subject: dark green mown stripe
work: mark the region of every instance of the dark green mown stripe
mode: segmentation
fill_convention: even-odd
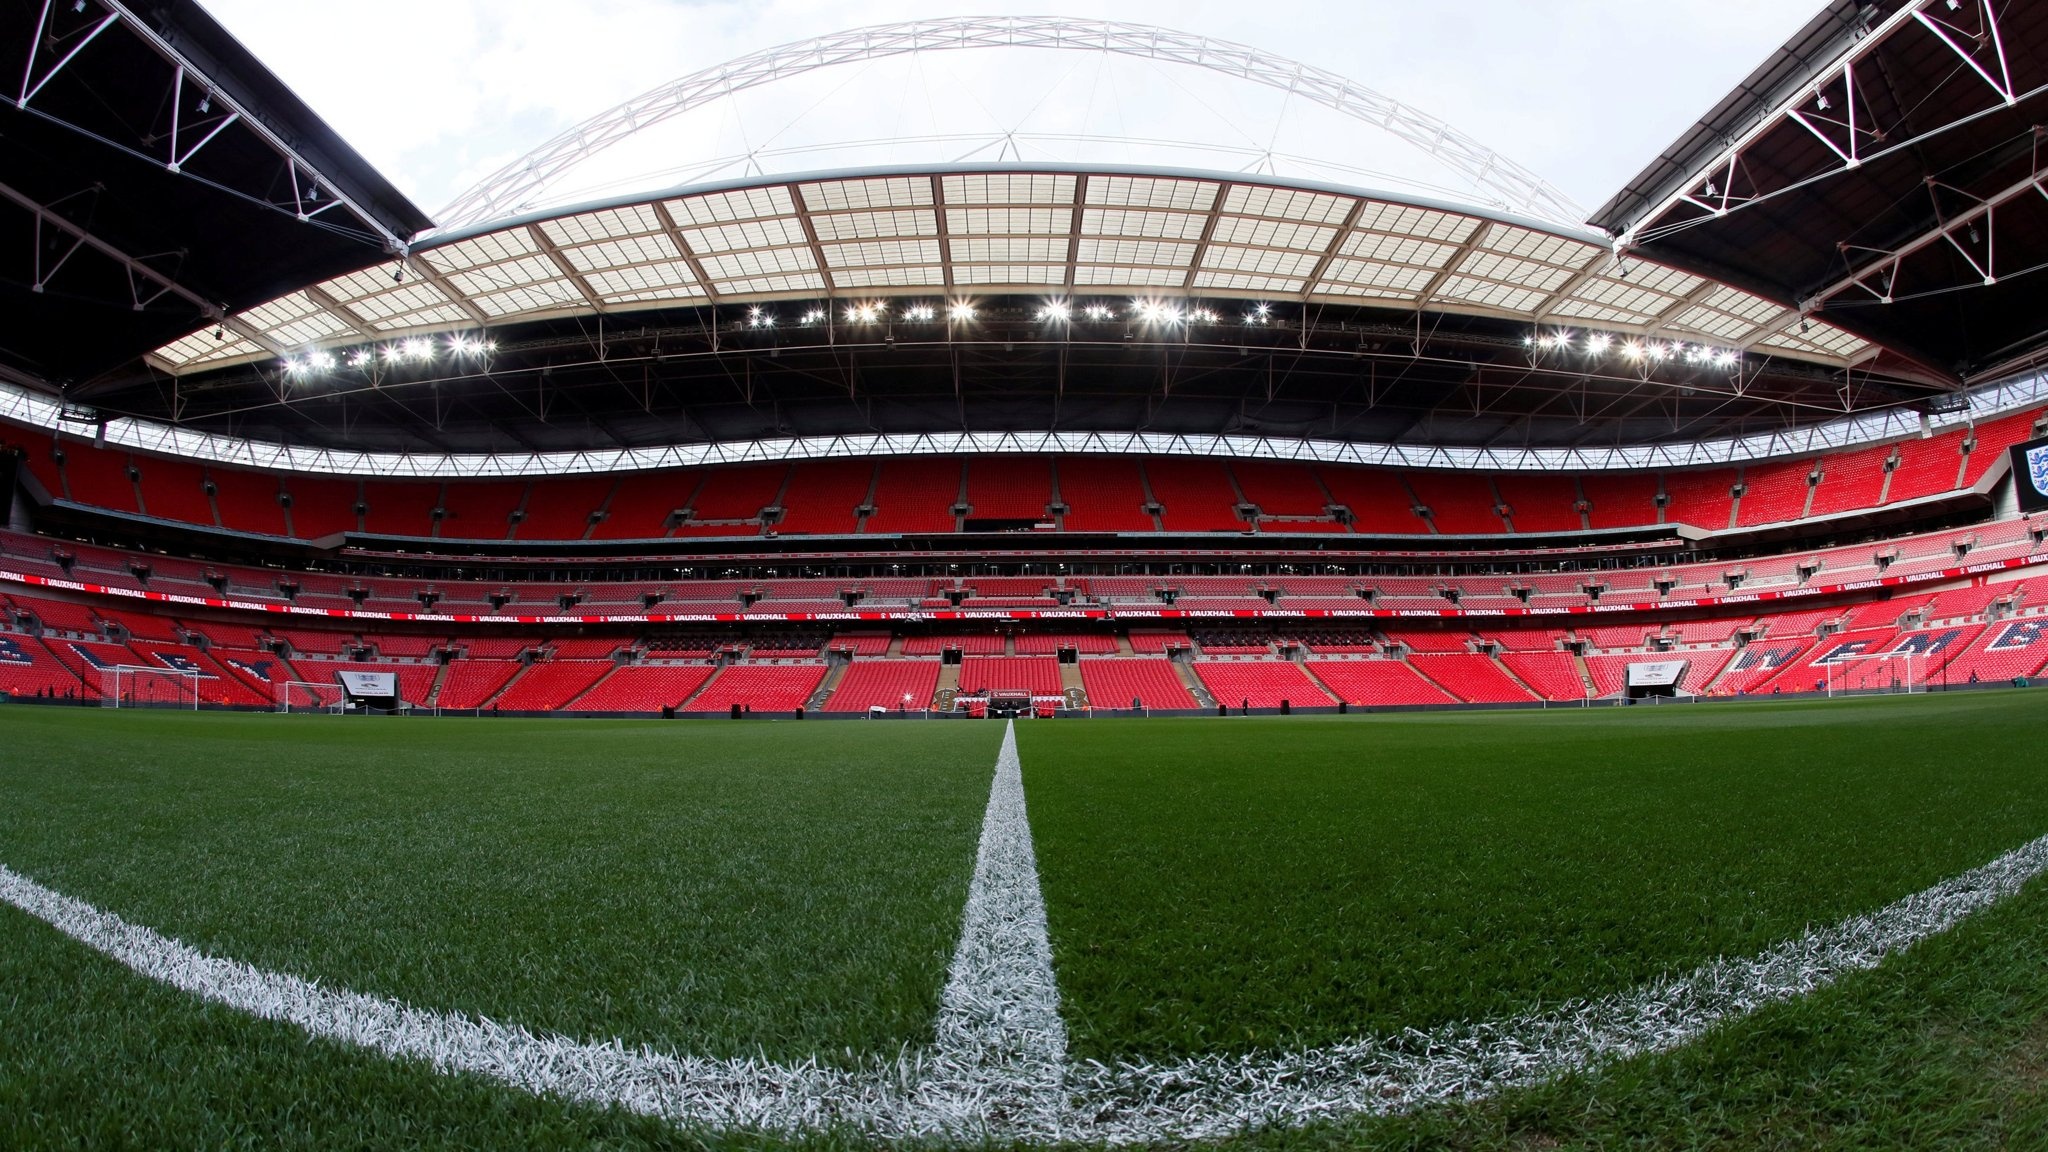
[[[618,1037],[700,1055],[765,1053],[779,1059],[893,1051],[927,1040],[956,935],[1001,729],[993,725],[435,721],[12,709],[0,709],[0,864],[206,950],[340,986],[592,1039]]]

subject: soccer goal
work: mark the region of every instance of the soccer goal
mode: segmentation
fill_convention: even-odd
[[[275,711],[282,713],[321,713],[338,714],[344,711],[345,693],[340,684],[308,682],[285,681],[275,684]]]
[[[201,699],[201,673],[193,671],[154,667],[119,665],[101,668],[101,703],[103,707],[124,708],[146,707],[151,708],[197,710]]]
[[[1851,655],[1826,662],[1826,692],[1829,697],[1880,694],[1904,694],[1925,692],[1924,654],[1912,651]]]

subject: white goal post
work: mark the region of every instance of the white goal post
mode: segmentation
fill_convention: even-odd
[[[1847,655],[1826,662],[1825,690],[1829,697],[1857,695],[1921,693],[1927,691],[1924,653],[1908,650],[1895,652]]]
[[[275,710],[280,713],[322,713],[337,714],[344,711],[345,693],[340,683],[282,681],[275,684]]]
[[[118,665],[101,668],[101,706],[106,707],[140,707],[196,710],[201,702],[201,672],[164,667]]]

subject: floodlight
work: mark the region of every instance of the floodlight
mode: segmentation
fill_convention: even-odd
[[[1065,300],[1053,299],[1045,302],[1037,314],[1039,320],[1053,322],[1065,322],[1070,319],[1071,309]]]
[[[1103,321],[1114,319],[1114,310],[1105,305],[1095,304],[1087,307],[1084,312],[1090,320]]]
[[[918,322],[932,321],[935,317],[935,310],[929,305],[920,304],[908,307],[904,313],[905,319]]]
[[[972,321],[976,316],[976,308],[970,301],[954,301],[949,307],[948,312],[949,319],[956,322]]]

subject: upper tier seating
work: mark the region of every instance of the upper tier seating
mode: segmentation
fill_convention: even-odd
[[[1667,473],[1662,477],[1667,503],[1663,517],[1666,523],[1683,523],[1709,530],[1722,530],[1730,527],[1733,514],[1732,489],[1738,475],[1734,469],[1709,469],[1711,470]]]
[[[1655,501],[1660,481],[1655,475],[1638,472],[1602,472],[1585,474],[1578,479],[1588,505],[1587,520],[1593,529],[1623,528],[1659,523]]]
[[[212,503],[207,493],[205,468],[194,462],[151,456],[132,459],[138,473],[143,513],[151,517],[207,527],[217,526]]]
[[[1429,509],[1431,522],[1437,533],[1449,535],[1480,534],[1497,534],[1506,531],[1506,525],[1495,510],[1499,502],[1491,480],[1486,475],[1458,472],[1410,472],[1403,475],[1408,485],[1422,505]]]
[[[607,504],[604,518],[589,530],[590,539],[615,540],[655,539],[667,536],[671,530],[671,517],[682,510],[702,483],[710,479],[703,474],[655,471],[628,473],[620,476]],[[752,528],[735,524],[720,534],[733,535],[751,535]]]
[[[959,502],[962,484],[963,460],[949,457],[900,457],[880,461],[873,500],[874,513],[867,518],[862,527],[863,534],[907,534],[956,531],[957,523],[952,508]]]
[[[1582,518],[1577,507],[1579,500],[1577,478],[1567,475],[1531,472],[1500,475],[1495,478],[1495,484],[1510,512],[1508,519],[1517,533],[1569,533],[1583,530]]]
[[[852,535],[858,528],[857,509],[867,500],[876,470],[875,462],[867,459],[802,460],[794,465],[781,502],[784,513],[775,530],[781,535]]]
[[[427,538],[434,535],[437,525],[432,512],[440,506],[442,483],[438,481],[370,481],[363,482],[361,497],[365,508],[362,531],[375,535]]]
[[[1138,460],[1130,457],[1078,456],[1061,458],[1056,465],[1061,500],[1069,509],[1063,520],[1064,529],[1071,532],[1149,532],[1158,530],[1153,518],[1143,510],[1148,501]]]
[[[1416,499],[1395,472],[1383,470],[1320,465],[1315,470],[1336,503],[1346,507],[1353,516],[1353,530],[1359,533],[1383,535],[1392,534],[1416,535],[1429,533],[1430,525],[1415,514]]]
[[[1095,708],[1125,709],[1136,699],[1146,709],[1188,709],[1197,707],[1197,702],[1187,690],[1168,661],[1157,659],[1132,659],[1113,658],[1082,660],[1079,668],[1090,705]]]
[[[1885,464],[1892,454],[1892,445],[1880,445],[1832,455],[1821,460],[1822,478],[1813,493],[1808,515],[1817,517],[1847,511],[1878,507],[1887,482]]]
[[[903,709],[916,711],[928,708],[933,700],[941,665],[937,660],[885,660],[857,660],[849,666],[825,706],[827,711],[862,712],[877,706],[893,710]]]
[[[1311,467],[1302,463],[1244,459],[1232,461],[1229,467],[1246,501],[1257,506],[1263,516],[1323,517],[1331,501]]]
[[[763,508],[780,508],[777,534],[950,533],[963,526],[954,505],[965,503],[970,519],[1041,523],[1056,504],[1067,506],[1058,526],[1068,532],[1243,532],[1254,526],[1238,516],[1241,503],[1259,508],[1261,532],[1340,532],[1329,506],[1348,508],[1355,532],[1371,535],[1485,534],[1577,531],[1684,523],[1711,530],[1756,526],[1848,512],[1953,492],[1976,482],[2031,430],[2040,412],[2022,412],[1934,436],[1742,466],[1653,472],[1587,473],[1421,471],[1272,460],[1168,456],[932,456],[780,462],[527,479],[420,480],[269,473],[65,441],[60,448],[36,432],[20,435],[28,473],[51,497],[127,514],[253,533],[322,539],[345,533],[487,541],[741,537],[761,534]],[[875,513],[860,524],[855,510],[871,500]],[[1746,489],[1738,508],[1730,490],[1739,477]],[[1661,518],[1654,499],[1660,488],[1668,501]],[[1163,523],[1145,509],[1157,503]]]
[[[1042,457],[986,456],[966,460],[966,502],[970,507],[969,518],[1041,522],[1047,519],[1046,510],[1052,501],[1052,474],[1050,461]]]
[[[1221,460],[1195,457],[1150,457],[1145,462],[1144,470],[1154,499],[1162,506],[1161,521],[1166,532],[1222,532],[1241,531],[1250,526],[1236,515],[1235,508],[1239,501],[1231,479]]]
[[[1808,480],[1813,465],[1808,460],[1746,465],[1742,472],[1744,491],[1738,511],[1738,525],[1749,526],[1786,522],[1804,517],[1810,492]]]

